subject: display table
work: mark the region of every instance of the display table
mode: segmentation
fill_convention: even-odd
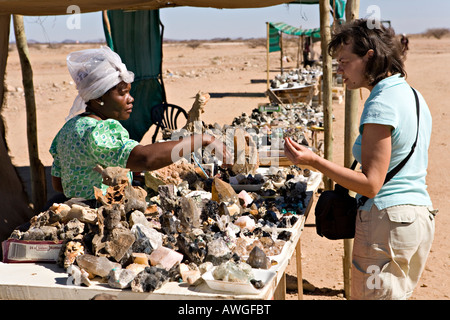
[[[168,282],[159,289],[151,293],[140,293],[134,292],[129,289],[115,289],[108,286],[108,284],[104,284],[93,281],[93,285],[89,287],[71,285],[67,285],[68,275],[63,269],[54,264],[23,263],[19,264],[10,264],[0,263],[0,299],[9,300],[52,300],[56,299],[69,300],[75,300],[92,299],[96,294],[107,293],[116,296],[120,300],[131,300],[152,299],[156,300],[165,299],[173,299],[177,300],[186,299],[269,299],[273,296],[275,283],[272,283],[261,290],[261,293],[257,295],[242,295],[236,296],[222,292],[212,290],[204,282],[197,286],[189,286],[185,283]]]
[[[304,85],[302,86],[298,86],[290,88],[279,88],[275,89],[269,88],[268,91],[269,100],[273,103],[290,104],[298,103],[302,103],[302,102],[307,104],[311,103],[314,93],[315,85]]]
[[[222,299],[242,299],[247,300],[284,299],[286,290],[285,279],[285,271],[295,251],[296,251],[297,275],[300,300],[302,296],[301,252],[300,238],[308,215],[314,201],[314,196],[321,179],[317,179],[312,185],[308,186],[310,196],[305,214],[301,215],[293,227],[287,230],[292,231],[292,236],[284,247],[282,252],[276,259],[278,263],[269,270],[276,272],[276,276],[260,290],[259,294],[238,294],[213,290],[204,282],[196,286],[190,286],[186,283],[168,282],[159,289],[151,293],[140,293],[134,292],[129,289],[116,289],[109,287],[107,283],[92,281],[93,285],[89,287],[68,284],[69,275],[62,268],[50,263],[13,263],[9,264],[0,262],[0,300],[52,300],[56,299],[73,300],[91,299],[98,294],[105,293],[113,295],[122,300],[132,299],[136,300],[187,299],[191,300]]]

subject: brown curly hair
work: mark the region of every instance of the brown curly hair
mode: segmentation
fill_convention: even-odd
[[[375,53],[366,65],[365,76],[370,86],[375,86],[378,82],[391,75],[399,73],[402,77],[406,77],[406,72],[404,66],[400,41],[396,39],[394,30],[391,28],[386,28],[380,22],[380,27],[374,28],[369,28],[368,23],[366,19],[357,19],[340,26],[328,45],[328,53],[332,56],[342,45],[352,43],[353,51],[358,56],[363,57],[371,48]]]

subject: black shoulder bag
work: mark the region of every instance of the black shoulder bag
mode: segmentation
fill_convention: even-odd
[[[348,190],[336,183],[335,189],[322,192],[316,204],[315,210],[316,222],[316,228],[317,234],[332,240],[354,238],[356,217],[358,207],[362,206],[369,199],[363,195],[358,201],[353,197],[348,194]],[[418,96],[415,90],[412,88],[415,97],[417,117],[417,128],[416,139],[407,157],[386,175],[384,183],[385,184],[400,171],[412,155],[416,147],[419,131],[419,113],[420,113]],[[354,170],[358,162],[355,160],[350,168]]]

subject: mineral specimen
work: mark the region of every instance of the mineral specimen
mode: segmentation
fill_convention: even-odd
[[[23,240],[45,240],[45,235],[43,231],[39,228],[30,228],[30,229],[26,231],[23,235]]]
[[[143,253],[139,253],[133,252],[131,256],[132,256],[133,262],[134,263],[146,265],[149,265],[148,261],[148,257],[147,254]]]
[[[180,202],[181,210],[179,210],[178,214],[181,224],[185,230],[189,230],[192,228],[198,228],[201,226],[201,222],[200,218],[201,212],[200,208],[197,206],[197,202],[192,198],[181,197]]]
[[[49,219],[48,223],[52,224],[52,223],[56,222],[56,221],[65,223],[66,222],[71,219],[66,219],[66,216],[71,209],[70,205],[64,204],[60,204],[54,203],[49,209],[47,212],[49,213]]]
[[[161,185],[169,185],[171,184],[177,186],[184,181],[188,181],[188,184],[193,184],[197,179],[195,172],[195,166],[187,161],[187,160],[183,158],[178,161],[170,165],[157,170],[145,172],[145,186],[154,191],[158,191],[158,187]]]
[[[109,256],[113,258],[118,262],[121,260],[131,247],[135,241],[135,238],[133,234],[129,229],[116,228],[112,230],[105,245],[105,249]]]
[[[232,170],[236,175],[241,173],[250,174],[248,173],[254,174],[259,166],[259,159],[258,150],[256,145],[253,139],[250,135],[240,128],[236,128],[234,135],[234,160]]]
[[[212,269],[213,268],[213,264],[210,262],[205,262],[198,266],[198,268],[201,274],[203,274],[208,271]]]
[[[262,280],[251,279],[250,282],[256,289],[262,289],[265,285],[262,281]]]
[[[99,165],[97,165],[93,170],[97,171],[98,172],[102,175],[103,182],[105,185],[112,186],[128,183],[128,173],[130,170],[125,168],[117,167],[109,167],[105,169]]]
[[[104,257],[99,257],[88,254],[84,254],[76,257],[76,262],[78,266],[88,272],[101,277],[107,277],[112,268],[121,268],[120,264],[115,263]]]
[[[176,234],[178,230],[178,226],[180,222],[178,218],[170,211],[167,211],[161,215],[160,218],[161,227],[165,234],[169,235]]]
[[[238,203],[238,197],[236,193],[230,184],[225,182],[216,176],[213,181],[211,193],[212,193],[211,198],[211,200],[221,203],[223,202],[229,205],[236,203]]]
[[[74,204],[61,219],[61,222],[66,223],[71,220],[76,218],[78,220],[83,223],[86,223],[95,224],[97,220],[97,210],[75,204]]]
[[[105,194],[103,194],[102,190],[96,187],[94,189],[95,199],[104,205],[115,204],[123,204],[124,206],[125,213],[135,210],[139,210],[145,212],[147,205],[145,199],[147,192],[140,187],[135,187],[131,185],[128,179],[128,175],[129,169],[126,169],[118,167],[109,167],[105,169],[98,165],[93,169],[102,174],[104,184],[109,186]]]
[[[241,216],[234,221],[234,224],[238,226],[242,229],[246,229],[249,231],[253,231],[255,228],[256,227],[255,220],[251,217],[247,215],[243,216]]]
[[[180,270],[180,274],[182,278],[182,280],[190,285],[198,285],[201,281],[201,273],[200,269],[196,264],[192,263],[188,264],[183,263],[179,266]]]
[[[132,212],[131,213],[129,219],[129,224],[131,227],[135,225],[135,224],[139,224],[144,225],[148,227],[151,227],[151,225],[142,211],[136,210]]]
[[[160,185],[158,188],[159,198],[161,203],[160,205],[163,211],[176,211],[178,207],[178,198],[175,191],[175,186],[173,185]]]
[[[128,184],[124,189],[124,198],[123,202],[125,206],[125,213],[128,213],[132,211],[137,210],[144,212],[146,211],[147,207],[146,199],[147,193],[143,188],[135,186],[130,186],[132,185]]]
[[[207,252],[205,245],[198,241],[194,241],[190,239],[188,235],[184,233],[180,233],[177,238],[177,244],[180,252],[184,254],[188,260],[197,264],[198,265],[204,262]]]
[[[91,281],[89,279],[89,274],[84,270],[79,268],[78,266],[72,264],[68,267],[67,272],[70,276],[67,280],[67,284],[71,284],[74,285],[79,286],[83,284],[89,287],[91,285]]]
[[[134,235],[136,240],[133,245],[133,252],[140,252],[144,253],[149,254],[155,249],[160,248],[163,244],[163,234],[152,228],[142,224],[134,224],[131,230]]]
[[[214,269],[212,274],[213,274],[214,279],[218,280],[234,282],[247,283],[254,278],[253,273],[251,269],[251,266],[243,262],[237,264],[232,261],[228,261],[223,263]]]
[[[78,241],[70,241],[65,244],[64,257],[63,267],[66,269],[75,262],[76,257],[80,255],[84,254],[84,246]]]
[[[275,241],[270,237],[260,237],[247,247],[247,250],[251,250],[256,246],[257,246],[264,251],[264,253],[268,256],[275,256],[281,254],[281,253],[286,242],[287,241],[281,240],[275,240]]]
[[[58,237],[57,233],[58,229],[56,227],[50,226],[42,226],[38,228],[32,228],[27,231],[23,234],[23,240],[44,240],[57,241]]]
[[[219,207],[218,201],[208,200],[204,205],[202,209],[201,218],[203,221],[207,221],[209,217],[210,218],[214,218],[217,215]]]
[[[251,267],[259,269],[269,269],[271,266],[270,260],[263,251],[257,246],[255,246],[250,253],[246,263],[248,263]]]
[[[169,270],[173,267],[181,262],[183,258],[183,255],[175,251],[170,249],[163,246],[160,246],[160,247],[154,250],[153,251],[149,256],[150,263],[152,266],[156,266]]]
[[[71,220],[64,226],[63,233],[62,232],[59,236],[61,239],[66,240],[64,239],[70,240],[77,239],[81,238],[84,231],[85,224],[79,221],[79,220],[75,218]]]
[[[155,290],[159,289],[162,285],[170,280],[169,272],[164,269],[159,268],[155,267],[147,267],[142,271],[135,277],[131,283],[131,290],[134,292],[152,292]]]
[[[108,285],[114,288],[123,289],[130,287],[132,282],[136,276],[137,272],[136,274],[133,270],[127,269],[118,268],[114,268],[109,272],[108,279]]]
[[[279,233],[277,239],[287,241],[291,238],[292,234],[292,232],[285,230],[283,230],[283,231]]]
[[[124,205],[116,203],[111,205],[104,205],[98,209],[98,226],[99,232],[94,235],[92,242],[93,251],[95,255],[100,256],[112,257],[119,262],[129,250],[135,241],[136,238],[130,229],[128,229],[128,223],[125,219]]]
[[[247,246],[253,242],[253,239],[251,239],[242,235],[236,239],[236,244],[233,250],[233,252],[234,252],[240,256],[247,256],[249,253],[248,249],[247,251]]]
[[[113,205],[106,205],[101,207],[100,210],[99,214],[103,215],[104,219],[104,222],[105,232],[110,232],[117,228],[125,228],[125,226],[122,222],[122,215],[124,211],[124,209],[123,205],[119,204],[115,204]]]
[[[149,264],[132,263],[125,268],[128,270],[133,271],[135,275],[136,275],[145,269],[148,265]]]
[[[33,228],[38,228],[46,225],[57,226],[58,224],[67,213],[70,208],[70,207],[64,205],[61,207],[53,205],[50,209],[35,216],[30,219],[30,229]]]
[[[232,254],[231,250],[230,250],[225,241],[221,238],[218,238],[211,241],[207,244],[208,252],[206,257],[206,261],[209,261],[213,263],[213,265],[218,265],[222,263],[223,262],[227,261],[231,258]]]
[[[226,206],[224,206],[224,213],[230,216],[236,216],[240,214],[241,212],[241,208],[237,203],[233,203],[233,204]]]
[[[242,190],[238,195],[239,199],[241,199],[244,207],[249,207],[253,201],[253,198],[244,190]]]

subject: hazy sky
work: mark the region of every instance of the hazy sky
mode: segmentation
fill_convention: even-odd
[[[271,7],[252,9],[219,9],[184,7],[160,9],[160,17],[165,29],[164,38],[177,40],[198,39],[204,40],[215,38],[260,38],[266,36],[266,27],[265,22],[284,22],[296,27],[309,28],[319,27],[319,5],[279,5]],[[360,0],[360,17],[366,17],[376,15],[373,5],[377,6],[382,20],[390,20],[393,27],[397,33],[420,33],[429,28],[441,27],[450,28],[450,1],[446,0]],[[82,41],[104,39],[101,16],[100,12],[81,14],[79,22],[79,28],[71,29],[66,25],[70,16],[58,16],[24,17],[27,40],[58,42],[69,39]],[[14,39],[13,31],[9,39]]]

